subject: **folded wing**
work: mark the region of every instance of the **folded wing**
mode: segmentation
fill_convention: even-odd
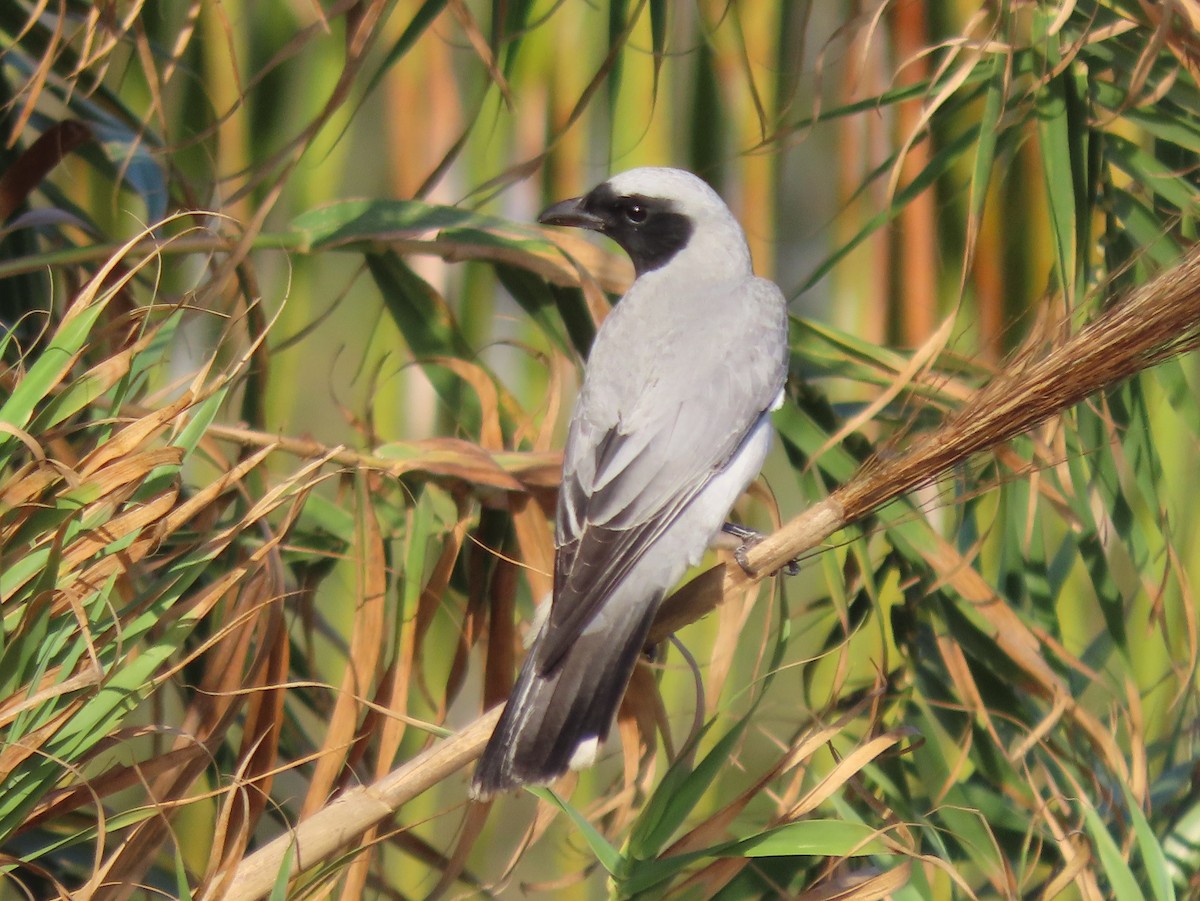
[[[638,380],[622,404],[579,404],[568,435],[557,520],[559,550],[556,559],[554,599],[546,634],[540,643],[538,664],[543,673],[552,669],[595,616],[614,589],[687,506],[702,493],[731,460],[758,423],[775,404],[786,374],[786,362],[774,356],[746,359],[736,353],[748,343],[724,329],[712,346],[672,348],[688,357],[686,364],[666,359],[652,377]],[[787,328],[777,287],[756,279],[749,288],[770,293],[770,303],[736,304],[750,316],[731,325],[766,338],[766,347],[781,347],[777,329]],[[698,557],[711,535],[697,536],[687,555]],[[595,415],[598,407],[608,415]]]

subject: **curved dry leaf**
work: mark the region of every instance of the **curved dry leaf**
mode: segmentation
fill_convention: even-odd
[[[385,629],[387,598],[387,559],[381,530],[363,480],[357,479],[355,513],[356,526],[355,545],[347,552],[357,559],[355,610],[349,650],[333,709],[325,726],[324,734],[299,817],[304,820],[326,802],[350,761],[350,757],[361,742],[371,737],[357,728],[362,715],[361,702],[372,693],[378,674],[377,669],[388,633]]]
[[[480,404],[481,420],[479,442],[483,449],[490,452],[504,451],[504,439],[501,424],[501,392],[494,378],[482,367],[469,361],[447,356],[433,356],[425,361],[448,369],[456,374],[474,390]]]
[[[527,495],[515,495],[510,496],[509,505],[521,563],[535,603],[540,603],[552,592],[555,551],[551,518],[537,500]]]
[[[826,774],[814,788],[781,817],[784,822],[797,820],[810,813],[852,778],[877,758],[893,748],[910,735],[909,730],[899,729],[881,734],[859,744],[837,762],[833,769]]]
[[[886,871],[872,874],[860,871],[839,876],[836,871],[834,875],[827,883],[797,895],[794,901],[878,901],[892,896],[907,885],[911,877],[912,862],[906,861]]]

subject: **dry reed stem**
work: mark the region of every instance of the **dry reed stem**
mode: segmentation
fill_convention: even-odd
[[[220,897],[226,901],[249,901],[265,897],[271,890],[290,852],[290,872],[295,875],[321,863],[359,838],[366,830],[391,816],[404,804],[477,758],[498,720],[501,708],[497,707],[477,719],[462,730],[404,764],[373,784],[350,789],[289,832],[280,836],[245,859]],[[199,901],[217,901],[217,896],[205,891],[198,896]]]
[[[1114,386],[1153,365],[1196,345],[1200,328],[1200,248],[1191,248],[1179,264],[1155,277],[1041,357],[1025,353],[999,377],[978,391],[937,430],[917,439],[905,452],[868,461],[847,483],[753,547],[747,555],[752,572],[722,563],[699,576],[665,602],[651,636],[656,641],[709,613],[728,593],[743,590],[798,556],[819,548],[829,536],[903,495],[929,483],[973,455],[998,446],[1102,390]],[[459,732],[410,761],[372,785],[351,790],[243,861],[224,895],[230,901],[252,901],[266,896],[276,881],[289,849],[294,849],[289,872],[295,876],[352,843],[407,802],[478,757],[501,710],[496,707]]]

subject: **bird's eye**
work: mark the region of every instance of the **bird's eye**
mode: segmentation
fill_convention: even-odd
[[[632,224],[640,224],[646,221],[648,214],[646,207],[635,203],[627,205],[624,209],[624,216]]]

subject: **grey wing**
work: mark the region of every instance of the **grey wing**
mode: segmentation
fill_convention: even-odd
[[[644,387],[635,407],[624,420],[597,423],[589,420],[587,407],[577,411],[569,431],[558,510],[554,601],[539,653],[542,671],[550,671],[603,605],[614,588],[695,497],[720,473],[776,402],[786,375],[786,318],[781,299],[774,321],[743,324],[750,334],[761,336],[764,345],[747,360],[745,343],[734,333],[708,353],[688,355],[687,364],[673,368],[677,378],[663,377]],[[701,547],[711,536],[700,536]]]

